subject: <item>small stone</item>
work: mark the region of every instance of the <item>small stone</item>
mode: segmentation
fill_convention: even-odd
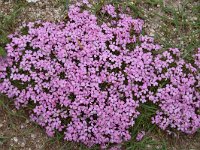
[[[35,134],[31,134],[31,138],[34,139],[36,138],[36,135]]]
[[[151,29],[150,30],[150,34],[149,32],[150,36],[154,36],[155,34],[155,30]]]
[[[31,122],[28,120],[26,120],[26,124],[29,124]]]
[[[155,147],[158,149],[160,149],[162,147],[159,145]]]
[[[15,114],[16,114],[16,110],[14,109],[11,111]]]
[[[25,143],[23,141],[21,144],[21,147],[25,147]]]
[[[23,129],[24,127],[24,125],[21,125],[20,128]]]
[[[153,9],[151,8],[148,9],[151,11],[153,11]]]
[[[3,124],[0,124],[0,128],[3,127]]]
[[[13,141],[17,143],[18,142],[18,138],[17,137],[13,137]]]
[[[183,41],[179,42],[182,44],[180,45],[184,45],[184,42]]]
[[[148,144],[147,147],[147,148],[151,148],[152,146]]]
[[[35,3],[39,0],[25,0],[29,3]]]
[[[191,17],[193,18],[191,19],[196,21],[197,19],[197,17]]]

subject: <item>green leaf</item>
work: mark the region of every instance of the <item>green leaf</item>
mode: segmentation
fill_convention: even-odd
[[[1,47],[0,48],[0,56],[6,56],[6,54],[5,50]]]

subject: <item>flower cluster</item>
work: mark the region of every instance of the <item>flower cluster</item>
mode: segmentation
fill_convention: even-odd
[[[136,137],[137,142],[138,141],[141,141],[145,135],[145,131],[142,131],[138,133]]]
[[[53,23],[38,21],[24,25],[21,30],[10,36],[11,42],[6,46],[7,54],[7,58],[0,59],[0,92],[13,99],[17,108],[33,106],[30,112],[31,119],[46,129],[47,135],[52,136],[57,132],[63,132],[66,140],[71,141],[81,142],[90,146],[96,144],[103,145],[109,143],[119,143],[129,140],[131,137],[128,130],[133,124],[139,113],[137,109],[141,104],[150,101],[161,107],[151,121],[155,123],[163,129],[170,128],[175,128],[187,133],[194,133],[200,126],[200,116],[198,112],[200,107],[200,95],[198,89],[200,77],[196,68],[191,65],[180,58],[180,51],[174,47],[163,52],[161,45],[154,43],[154,38],[141,34],[143,21],[139,19],[134,19],[128,15],[124,14],[118,14],[112,5],[107,5],[102,9],[102,13],[107,13],[112,19],[99,25],[97,17],[93,15],[88,11],[82,10],[80,6],[72,5],[68,13],[68,22]],[[197,64],[198,66],[199,59],[199,55],[197,55]]]
[[[198,90],[199,86],[198,87],[199,77],[198,70],[190,64],[185,62],[184,60],[180,58],[180,53],[178,49],[174,49],[170,48],[169,52],[165,52],[161,55],[157,55],[156,61],[161,67],[157,70],[161,69],[160,76],[163,80],[155,95],[150,98],[154,103],[158,102],[161,109],[157,111],[157,115],[153,119],[153,123],[157,123],[159,127],[163,129],[172,128],[176,128],[181,131],[186,133],[191,134],[195,132],[199,129],[200,125],[200,116],[198,112],[200,108],[200,94]],[[157,59],[159,57],[162,59]]]
[[[117,14],[115,10],[115,7],[110,4],[108,6],[107,4],[104,8],[103,6],[102,12],[105,13],[107,13],[113,17],[117,17]]]

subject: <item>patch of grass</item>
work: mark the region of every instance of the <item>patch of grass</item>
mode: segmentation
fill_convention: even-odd
[[[63,13],[64,11],[64,10],[68,10],[69,8],[69,6],[71,2],[71,0],[56,0],[56,7],[62,7],[64,8]],[[63,7],[63,6],[64,6],[65,7]]]
[[[131,135],[132,139],[129,141],[124,144],[126,145],[124,145],[127,150],[132,150],[145,149],[149,147],[155,147],[161,144],[151,138],[153,137],[148,136],[151,134],[151,133],[156,131],[157,129],[155,125],[151,124],[151,120],[152,116],[154,116],[158,108],[154,104],[150,103],[143,103],[145,104],[141,104],[139,110],[140,114],[136,120],[135,124],[134,125],[130,130]],[[147,133],[141,141],[136,141],[136,138],[137,134],[141,131],[145,131]]]
[[[200,13],[200,5],[192,5],[192,1],[187,0],[183,0],[183,1],[179,6],[175,7],[171,5],[161,5],[161,10],[162,14],[156,13],[155,11],[154,15],[159,17],[161,20],[161,26],[160,31],[157,32],[157,34],[156,38],[159,43],[163,44],[165,48],[172,47],[177,47],[182,50],[182,54],[183,58],[187,60],[191,60],[192,56],[197,48],[200,46],[200,40],[199,42],[200,34],[200,20],[198,13]]]
[[[25,6],[27,5],[23,3],[25,2],[19,1],[17,3],[16,1],[13,9],[10,13],[6,15],[0,12],[0,21],[1,19],[0,24],[0,56],[5,56],[6,54],[4,49],[5,45],[9,42],[8,35],[11,33],[13,33],[18,23],[18,21],[17,20],[20,15],[20,14]]]
[[[6,114],[6,118],[7,117],[9,121],[9,125],[14,128],[15,128],[15,124],[13,122],[16,120],[21,120],[19,119],[25,120],[28,118],[23,114],[26,113],[22,110],[20,110],[16,111],[15,109],[15,105],[14,107],[13,101],[2,95],[0,95],[0,108],[2,109],[1,112]]]

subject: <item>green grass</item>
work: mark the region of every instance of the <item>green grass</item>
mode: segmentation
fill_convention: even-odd
[[[155,40],[166,48],[173,47],[179,47],[182,51],[182,57],[188,61],[191,61],[191,57],[195,52],[195,51],[200,45],[200,2],[197,6],[192,4],[196,1],[194,0],[183,0],[180,6],[176,7],[170,4],[168,4],[163,0],[99,0],[99,2],[94,4],[92,8],[93,13],[98,14],[102,6],[106,3],[113,3],[116,7],[121,6],[125,12],[126,7],[130,7],[132,16],[137,17],[143,18],[145,20],[152,20],[155,18],[159,19],[159,22],[154,22],[159,24],[160,26],[155,33]],[[137,118],[134,126],[130,130],[132,137],[130,141],[124,143],[123,147],[128,150],[152,149],[156,149],[165,150],[169,149],[169,142],[162,132],[154,125],[150,124],[151,118],[155,113],[158,108],[152,104],[142,104],[140,109],[141,115]],[[14,31],[18,24],[18,18],[23,10],[27,7],[26,3],[16,2],[13,10],[7,15],[0,14],[0,55],[6,56],[4,48],[9,41],[7,36]],[[5,99],[1,95],[0,102],[0,110],[5,113],[9,121],[9,126],[14,130],[12,131],[17,131],[18,129],[15,124],[16,120],[26,120],[27,118],[24,111],[20,111],[13,112],[13,102]],[[44,150],[47,147],[51,147],[54,145],[60,145],[60,150],[69,149],[73,149],[75,145],[79,150],[87,150],[88,148],[83,145],[72,143],[62,141],[63,135],[58,133],[54,138],[49,138],[43,146]],[[138,132],[142,131],[143,129],[147,134],[144,139],[139,142],[136,141],[135,138]],[[36,126],[18,135],[19,136],[24,136],[34,132],[35,128],[40,128]],[[6,143],[12,137],[8,136],[0,136],[0,142]],[[57,0],[58,6],[65,5],[67,10],[67,5],[66,0]],[[157,13],[157,11],[148,11],[149,8],[155,9],[159,9],[160,13]],[[157,136],[161,138],[155,140],[152,136],[152,134]],[[98,147],[93,147],[92,150],[98,149]],[[150,144],[151,148],[147,148]]]
[[[16,1],[13,10],[6,15],[0,12],[0,56],[5,56],[6,54],[4,49],[6,44],[9,42],[8,36],[9,34],[14,32],[16,27],[18,23],[18,19],[21,13],[26,6],[26,3],[25,3],[21,1]]]
[[[157,32],[156,40],[157,39],[162,39],[157,41],[162,44],[167,48],[170,47],[176,47],[182,50],[182,57],[188,60],[191,60],[191,56],[194,54],[195,50],[199,47],[200,43],[199,39],[200,31],[200,26],[199,22],[200,22],[198,14],[200,9],[200,5],[198,6],[194,5],[190,7],[192,12],[188,12],[189,2],[189,1],[184,0],[179,7],[175,9],[174,7],[170,6],[165,6],[165,8],[162,4],[161,8],[164,15],[160,15],[157,13],[153,14],[161,18],[162,21],[161,28],[160,32]],[[164,33],[165,38],[162,40],[163,35],[159,34],[160,33]],[[196,17],[196,20],[191,20],[191,18],[193,18]]]

